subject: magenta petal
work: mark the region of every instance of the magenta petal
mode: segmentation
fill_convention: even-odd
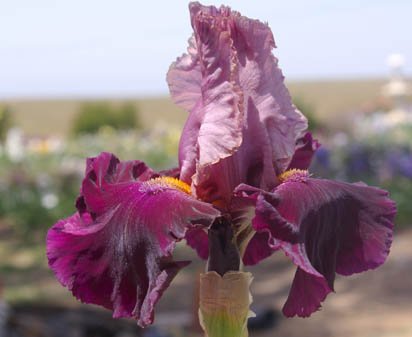
[[[254,201],[254,215],[251,221],[253,229],[257,232],[264,232],[268,233],[271,239],[280,240],[291,243],[297,243],[299,232],[297,227],[286,220],[281,216],[276,208],[279,202],[276,194],[264,191],[254,187],[242,184],[236,188],[235,192],[239,197],[247,198]]]
[[[396,211],[394,202],[387,197],[387,192],[373,187],[369,187],[363,184],[352,184],[319,179],[306,178],[299,172],[295,176],[291,176],[277,188],[274,194],[280,199],[276,208],[281,216],[287,221],[299,229],[300,237],[298,245],[279,241],[281,248],[293,259],[294,263],[306,272],[318,278],[321,274],[330,290],[332,290],[336,272],[346,275],[375,268],[383,263],[388,255],[392,239],[393,222]],[[320,303],[314,303],[306,305],[305,314],[310,313],[311,308],[319,307]],[[300,275],[297,284],[304,282],[309,277]],[[317,281],[307,286],[324,287]],[[313,298],[313,302],[323,296],[318,296]],[[292,309],[288,309],[289,315]]]
[[[320,272],[313,265],[307,254],[306,249],[304,244],[292,244],[274,240],[276,245],[276,246],[284,251],[287,256],[298,266],[288,297],[283,309],[284,314],[288,317],[292,317],[296,315],[300,317],[307,317],[321,307],[321,302],[323,302],[328,294],[333,290],[334,274],[332,280],[329,280]]]
[[[272,254],[277,249],[269,246],[270,236],[266,233],[256,233],[252,226],[252,221],[255,216],[256,201],[256,197],[261,191],[260,189],[243,184],[241,184],[236,188],[235,193],[231,201],[229,209],[232,223],[235,230],[236,241],[240,247],[243,254],[242,260],[245,265],[253,265],[266,258]]]
[[[140,326],[145,326],[152,323],[154,306],[179,269],[186,265],[186,261],[173,261],[171,254],[177,241],[184,238],[187,227],[194,223],[209,225],[219,213],[210,205],[197,200],[186,193],[174,187],[161,177],[147,181],[138,181],[147,170],[137,170],[136,165],[126,162],[121,164],[113,155],[103,154],[88,161],[87,174],[83,183],[81,202],[81,213],[60,221],[49,230],[47,240],[47,252],[50,266],[62,284],[68,287],[76,297],[85,302],[98,304],[113,310],[114,317],[134,317]]]
[[[205,260],[209,257],[208,236],[207,232],[203,228],[197,227],[192,227],[187,230],[185,238],[188,245],[196,251],[199,257]]]
[[[313,155],[320,146],[320,144],[317,140],[313,138],[310,132],[307,132],[304,137],[298,140],[296,146],[295,152],[291,161],[289,165],[288,169],[296,169],[307,170],[311,163]]]
[[[281,216],[277,210],[275,205],[266,199],[264,195],[260,194],[257,198],[256,203],[255,216],[252,221],[252,225],[254,229],[258,232],[269,232],[271,238],[288,242],[293,243],[297,242],[299,233],[296,227],[287,221]]]
[[[375,268],[384,262],[388,254],[392,240],[393,222],[396,211],[395,203],[387,197],[387,192],[374,187],[370,187],[363,184],[354,184],[318,179],[307,178],[306,181],[295,181],[291,178],[276,189],[275,193],[280,199],[277,209],[284,219],[298,227],[310,260],[317,270],[325,275],[334,272],[336,264],[336,271],[343,274],[349,274]]]
[[[301,137],[307,125],[306,120],[291,102],[290,96],[283,82],[283,76],[272,53],[275,46],[272,34],[268,26],[256,20],[251,20],[225,7],[202,6],[198,3],[191,3],[190,8],[194,39],[190,40],[189,53],[178,59],[169,69],[168,80],[173,100],[191,112],[184,129],[179,148],[179,161],[182,169],[180,178],[189,183],[192,178],[198,194],[204,198],[210,194],[209,201],[219,199],[228,200],[234,188],[241,182],[267,189],[274,187],[277,182],[276,175],[284,171],[287,167],[294,153],[296,140]]]
[[[86,164],[86,177],[89,177],[99,183],[103,182],[106,178],[110,183],[121,182],[126,182],[134,180],[145,181],[150,179],[158,175],[143,162],[138,160],[126,161],[120,162],[118,158],[111,153],[103,152],[96,157],[88,158]]]
[[[129,242],[118,242],[114,240],[119,237],[108,228],[104,228],[102,224],[93,224],[90,216],[84,213],[82,217],[77,213],[71,217],[56,223],[49,231],[47,237],[47,253],[49,264],[59,281],[71,291],[75,297],[85,303],[97,304],[113,311],[113,317],[134,317],[142,327],[153,322],[153,307],[169,284],[180,269],[188,264],[188,261],[173,261],[170,256],[158,257],[152,265],[148,265],[144,247],[131,247]],[[111,235],[115,235],[111,241]]]
[[[243,263],[246,265],[254,265],[258,263],[264,259],[272,255],[272,253],[276,251],[276,249],[268,244],[269,239],[270,239],[268,234],[263,232],[264,233],[260,233],[256,232],[248,244],[243,257]]]
[[[300,268],[297,269],[289,294],[288,298],[282,310],[285,316],[292,317],[296,315],[300,317],[308,317],[314,312],[320,309],[320,303],[324,301],[326,297],[331,291],[326,281],[323,277],[318,277],[306,272]]]
[[[111,153],[103,152],[99,156],[87,159],[85,177],[83,180],[81,192],[77,205],[80,212],[82,211],[80,204],[87,204],[87,209],[91,214],[103,212],[108,208],[112,208],[112,196],[117,193],[112,187],[123,188],[127,187],[124,183],[139,181],[146,181],[154,177],[160,176],[142,162],[137,160],[120,162],[118,158]],[[121,195],[114,195],[115,198],[121,199]],[[106,188],[109,188],[110,193],[106,193]]]
[[[281,217],[275,208],[278,200],[274,194],[246,184],[241,184],[235,190],[235,194],[230,208],[230,212],[235,221],[245,224],[252,229],[254,233],[247,246],[243,258],[244,265],[253,265],[268,257],[279,248],[278,239],[290,242],[296,242],[298,238],[298,232],[295,227],[290,224]]]

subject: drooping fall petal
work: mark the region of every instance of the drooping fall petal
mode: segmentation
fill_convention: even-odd
[[[388,255],[392,240],[393,222],[396,211],[394,202],[387,197],[387,192],[374,187],[370,187],[360,183],[354,184],[311,178],[302,171],[293,171],[289,174],[285,174],[283,183],[277,187],[274,193],[279,200],[276,209],[281,217],[299,231],[299,242],[295,243],[280,241],[275,241],[304,273],[298,271],[293,283],[285,311],[288,316],[296,315],[307,316],[314,310],[320,307],[320,303],[326,296],[328,292],[332,290],[336,272],[344,275],[348,275],[375,268],[382,264]],[[319,290],[315,295],[305,291],[301,287],[305,285],[306,279],[310,283],[306,286]]]
[[[181,179],[189,183],[193,179],[193,183],[199,196],[208,201],[223,200],[227,202],[234,188],[242,182],[264,188],[273,188],[277,182],[276,175],[286,169],[294,152],[296,140],[301,137],[307,125],[306,120],[291,102],[290,96],[283,82],[283,76],[277,65],[277,60],[272,54],[272,50],[275,46],[272,34],[268,26],[256,20],[251,20],[223,6],[219,9],[192,3],[190,7],[192,26],[194,30],[194,37],[190,41],[188,54],[181,57],[171,67],[168,74],[168,82],[174,101],[191,112],[182,135],[179,151],[179,160],[182,168]]]
[[[285,316],[292,317],[296,315],[300,317],[308,317],[312,313],[320,309],[322,303],[328,294],[332,291],[328,285],[327,281],[321,275],[317,276],[307,272],[298,267],[295,274],[289,294],[288,298],[282,310]]]
[[[146,180],[152,176],[151,171],[140,162],[120,162],[112,155],[105,153],[88,161],[82,192],[78,202],[79,212],[69,218],[59,221],[49,230],[47,238],[47,252],[49,264],[62,284],[68,287],[77,298],[87,303],[94,303],[113,310],[113,317],[134,317],[140,326],[145,326],[152,323],[154,306],[177,272],[189,262],[185,261],[173,261],[172,254],[176,241],[184,238],[187,227],[194,223],[208,225],[220,214],[210,205],[197,200],[191,196],[187,185],[173,178],[162,177]]]

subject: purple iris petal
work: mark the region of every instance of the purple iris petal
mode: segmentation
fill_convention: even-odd
[[[218,8],[203,6],[197,3],[191,3],[190,8],[194,36],[190,41],[188,53],[177,60],[171,67],[168,74],[168,81],[172,97],[178,104],[191,112],[183,132],[179,149],[179,160],[182,168],[181,179],[187,182],[193,181],[198,195],[209,201],[220,199],[228,201],[234,188],[241,183],[246,183],[266,189],[274,187],[277,182],[276,175],[287,168],[294,152],[296,140],[301,137],[307,126],[306,118],[293,106],[288,92],[283,82],[283,76],[277,65],[277,60],[272,54],[272,50],[275,46],[272,34],[268,26],[258,21],[246,18],[226,7]]]
[[[184,54],[175,61],[171,66],[167,75],[167,80],[172,98],[177,105],[188,111],[192,111],[201,99],[202,93],[202,87],[203,77],[195,38],[193,35],[188,41],[187,54]]]
[[[208,239],[208,235],[206,231],[202,228],[198,227],[192,227],[187,230],[185,238],[188,245],[194,249],[197,253],[199,257],[205,260],[208,258],[209,254]]]
[[[255,216],[252,221],[252,226],[257,232],[268,231],[273,239],[285,241],[295,243],[298,239],[298,232],[297,228],[292,225],[281,216],[277,210],[275,205],[266,199],[264,195],[260,194],[257,198],[256,203]]]
[[[243,184],[241,184],[235,189],[238,199],[242,197],[248,199],[253,200],[254,211],[250,219],[252,227],[256,232],[270,234],[266,236],[259,236],[259,240],[262,244],[262,238],[265,237],[270,238],[274,243],[274,240],[281,240],[286,242],[295,243],[297,242],[299,234],[298,228],[286,220],[281,216],[276,208],[279,202],[279,200],[275,194],[261,190],[257,188]],[[248,248],[248,252],[251,252],[252,246],[257,247],[257,244],[251,243]],[[270,255],[267,251],[262,257],[263,258]],[[254,236],[251,241],[258,240]],[[267,240],[265,245],[269,245],[269,240]],[[252,260],[258,261],[255,256]]]
[[[243,263],[246,265],[254,265],[258,263],[262,260],[272,255],[272,253],[277,249],[269,246],[268,242],[270,238],[268,234],[264,232],[260,233],[256,232],[248,244],[243,257]]]
[[[282,310],[285,316],[290,317],[297,315],[300,317],[308,317],[312,313],[321,307],[320,303],[324,301],[326,297],[331,291],[326,281],[323,277],[319,277],[309,273],[298,267],[295,274],[288,298]]]
[[[192,3],[191,8],[192,24],[195,34],[189,46],[189,55],[184,55],[173,64],[168,74],[168,82],[171,89],[171,93],[176,102],[185,108],[189,108],[191,113],[187,121],[181,137],[179,149],[179,161],[181,168],[181,179],[189,183],[196,170],[196,164],[203,166],[214,163],[230,155],[239,147],[242,140],[241,135],[241,127],[240,92],[233,78],[233,64],[234,52],[231,47],[230,37],[225,30],[218,26],[211,29],[212,18],[198,16],[194,13]],[[190,92],[194,93],[192,98],[185,99]]]
[[[179,181],[172,178],[159,178],[146,180],[153,176],[153,172],[140,162],[119,162],[117,158],[110,154],[104,153],[99,156],[88,160],[86,174],[82,187],[82,194],[78,202],[80,213],[58,222],[49,230],[47,238],[47,252],[49,264],[62,284],[68,287],[76,297],[87,303],[94,303],[113,310],[113,317],[134,317],[140,326],[145,326],[152,323],[154,306],[177,272],[189,262],[173,260],[171,255],[176,241],[185,238],[186,228],[194,223],[209,225],[220,213],[210,205],[195,199],[179,187]]]
[[[300,235],[299,243],[295,244],[288,242],[278,241],[282,248],[293,260],[295,264],[309,274],[316,276],[312,268],[322,275],[330,290],[332,290],[336,272],[344,275],[348,275],[375,268],[382,264],[388,255],[392,239],[393,221],[396,210],[394,202],[387,197],[387,192],[373,187],[369,187],[363,184],[352,184],[319,179],[305,178],[301,172],[297,175],[292,175],[273,192],[280,199],[276,208],[280,215],[288,222],[299,229]],[[300,274],[292,287],[286,311],[289,316],[298,315],[308,316],[313,308],[317,309],[328,292],[321,281],[310,278],[311,282],[308,286],[314,289],[319,289],[319,293],[313,294],[300,288],[309,276]],[[307,294],[296,302],[300,296],[295,294]]]
[[[320,147],[320,143],[317,140],[313,138],[310,132],[307,132],[303,138],[299,139],[297,143],[295,152],[289,165],[288,169],[296,169],[307,170],[311,164],[312,158],[316,151]]]

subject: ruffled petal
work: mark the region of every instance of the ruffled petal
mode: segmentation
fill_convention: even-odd
[[[118,158],[112,154],[107,152],[102,152],[99,156],[86,159],[86,165],[85,178],[83,179],[81,193],[77,201],[77,207],[80,213],[86,210],[86,203],[88,211],[92,214],[105,212],[106,207],[112,208],[112,193],[117,193],[113,190],[113,186],[124,187],[123,183],[128,183],[136,181],[146,181],[160,176],[142,162],[137,160],[120,162]],[[107,187],[110,187],[110,194],[105,192]],[[117,195],[116,198],[121,199],[122,195]]]
[[[47,252],[49,264],[62,284],[68,287],[77,298],[87,303],[94,303],[113,310],[113,317],[134,317],[140,326],[145,326],[152,323],[154,306],[177,272],[189,262],[172,260],[172,253],[176,241],[184,238],[187,227],[194,223],[199,224],[210,225],[220,213],[210,205],[197,200],[190,195],[183,184],[176,179],[163,177],[146,180],[147,169],[137,170],[133,162],[119,162],[117,158],[109,154],[103,154],[88,161],[85,178],[82,187],[82,195],[79,199],[80,211],[73,216],[58,222],[49,230],[47,238]]]
[[[201,98],[202,93],[201,89],[202,85],[202,75],[199,57],[194,36],[192,36],[188,41],[187,54],[184,54],[180,57],[171,65],[167,74],[167,80],[171,96],[174,102],[179,106],[188,111],[192,111],[192,110]]]
[[[388,255],[392,240],[393,222],[396,211],[394,202],[387,197],[387,192],[373,187],[369,187],[363,184],[353,184],[310,178],[301,171],[297,171],[293,174],[287,175],[287,179],[273,192],[279,199],[276,209],[284,219],[299,230],[299,243],[295,244],[288,242],[277,241],[285,253],[292,258],[295,264],[307,273],[315,276],[316,280],[312,278],[308,286],[323,289],[325,282],[332,291],[336,272],[347,275],[375,268],[382,264]],[[288,306],[287,312],[291,317],[295,314],[307,316],[313,308],[320,308],[320,302],[327,294],[326,289],[312,298],[313,303],[305,302],[299,306]],[[292,287],[292,291],[298,293],[303,291],[304,283],[310,276],[299,273],[298,278]],[[291,303],[295,301],[295,294],[291,293]],[[299,308],[293,313],[292,308]]]
[[[278,66],[278,60],[272,55],[272,50],[276,47],[272,33],[267,24],[241,16],[237,13],[233,13],[234,26],[231,30],[234,46],[237,50],[239,71],[239,81],[243,94],[244,104],[247,109],[247,114],[258,115],[258,117],[248,117],[248,127],[252,130],[250,143],[253,143],[257,135],[268,140],[271,158],[263,158],[262,162],[268,161],[275,165],[276,174],[286,169],[294,153],[296,140],[300,138],[307,127],[307,120],[296,108],[292,103],[290,95],[283,81],[284,77]],[[272,173],[263,171],[264,177],[270,184],[272,178],[267,175]],[[253,145],[255,150],[259,150],[266,143]],[[258,124],[251,128],[251,122]],[[262,151],[262,156],[266,155]]]
[[[256,20],[251,20],[225,7],[218,8],[192,3],[190,8],[194,37],[189,46],[189,54],[182,57],[173,64],[169,72],[168,80],[172,95],[176,102],[191,112],[183,132],[179,148],[179,159],[182,170],[181,179],[189,183],[192,179],[198,195],[210,202],[220,199],[228,201],[234,188],[242,182],[267,189],[272,188],[277,184],[276,174],[283,172],[288,166],[294,152],[296,140],[301,137],[307,126],[306,120],[291,102],[290,96],[283,82],[283,76],[272,53],[275,46],[272,34],[268,26]],[[189,93],[184,94],[185,85]]]
[[[292,169],[296,169],[307,170],[311,163],[313,156],[318,148],[321,146],[317,140],[313,138],[310,132],[307,132],[304,137],[303,137],[297,141],[295,152],[291,161],[289,165],[288,170]]]
[[[239,107],[240,101],[240,93],[234,78],[234,52],[231,47],[230,37],[224,27],[216,26],[212,28],[212,18],[201,15],[193,12],[191,7],[192,24],[194,31],[194,38],[190,40],[189,54],[183,56],[173,63],[168,74],[168,81],[173,99],[182,106],[189,109],[191,113],[184,127],[179,147],[179,160],[181,168],[181,179],[189,183],[196,170],[196,163],[200,167],[211,164],[231,155],[241,144],[242,113]]]

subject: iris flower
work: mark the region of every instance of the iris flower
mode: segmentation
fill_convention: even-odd
[[[208,288],[205,283],[204,292],[213,291],[213,279],[236,278],[243,266],[256,264],[278,250],[283,251],[297,267],[283,312],[287,316],[308,316],[320,308],[322,302],[333,289],[335,274],[348,275],[376,268],[385,261],[391,246],[395,206],[386,191],[360,183],[353,184],[314,178],[307,171],[313,154],[320,145],[306,132],[307,120],[292,103],[276,58],[272,54],[275,43],[270,29],[266,24],[243,16],[227,7],[216,8],[190,3],[191,23],[194,31],[187,52],[171,65],[167,78],[173,101],[189,112],[179,145],[179,168],[157,173],[140,160],[121,162],[114,154],[106,153],[88,159],[75,214],[56,223],[47,234],[47,251],[49,264],[59,281],[83,302],[97,304],[112,310],[114,317],[133,317],[142,328],[153,322],[155,305],[174,277],[190,261],[176,261],[172,254],[176,243],[184,239],[204,259],[208,259],[208,271],[213,274]]]

